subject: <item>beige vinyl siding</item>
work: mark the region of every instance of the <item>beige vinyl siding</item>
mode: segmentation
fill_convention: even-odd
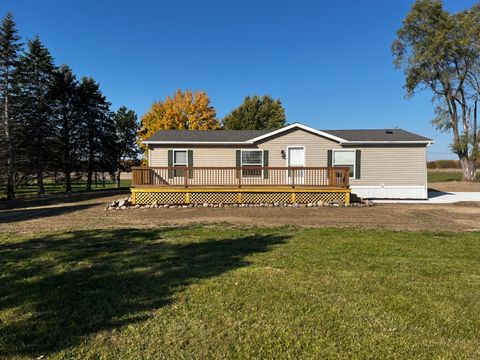
[[[426,178],[427,174],[426,165],[426,145],[418,145],[392,146],[388,146],[348,147],[361,150],[361,179],[350,179],[350,185],[367,186],[379,186],[426,185]]]
[[[171,145],[151,146],[150,161],[150,166],[168,166],[168,149],[190,149],[194,150],[194,166],[217,166],[221,167],[236,166],[236,149],[258,149],[269,150],[269,166],[274,167],[282,167],[287,166],[286,159],[282,158],[281,151],[286,150],[287,146],[291,146],[300,145],[305,147],[306,166],[327,166],[327,150],[334,147],[341,148],[338,144],[330,140],[300,129],[295,129],[267,139],[254,145],[241,146],[237,145],[228,146],[224,145],[215,146],[209,145]]]
[[[356,146],[343,147],[334,141],[300,129],[294,129],[264,140],[254,145],[241,146],[237,145],[221,145],[217,146],[211,145],[151,145],[151,150],[149,156],[150,166],[168,166],[168,149],[182,149],[193,150],[193,165],[199,167],[211,166],[216,167],[223,167],[236,166],[236,149],[260,149],[269,150],[269,167],[282,167],[287,166],[286,161],[281,154],[282,150],[286,151],[288,146],[305,146],[306,167],[326,167],[328,150],[345,148],[361,150],[361,179],[350,179],[351,185],[364,186],[379,186],[426,185],[426,146],[421,144],[417,145],[400,145]]]
[[[180,149],[193,150],[193,165],[197,167],[225,167],[236,166],[236,154],[235,150],[239,147],[225,146],[220,147],[210,146],[188,145],[166,145],[158,146],[151,146],[150,155],[150,166],[168,166],[168,149]],[[255,148],[252,146],[248,148]]]

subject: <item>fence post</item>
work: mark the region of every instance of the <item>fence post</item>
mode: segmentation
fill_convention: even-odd
[[[187,166],[184,170],[184,187],[187,188],[188,188],[188,175],[189,169]]]

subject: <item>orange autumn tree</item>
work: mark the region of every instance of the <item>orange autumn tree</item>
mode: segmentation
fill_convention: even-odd
[[[164,101],[160,100],[153,103],[150,109],[142,116],[139,137],[140,141],[147,139],[159,130],[175,129],[186,130],[208,130],[220,128],[220,121],[217,119],[215,109],[211,106],[209,96],[203,91],[197,91],[194,93],[189,90],[182,92],[179,88],[172,97],[168,95]],[[146,155],[147,147],[141,147]]]

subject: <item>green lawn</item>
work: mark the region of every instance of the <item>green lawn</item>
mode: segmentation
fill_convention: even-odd
[[[19,197],[24,197],[33,196],[37,194],[37,188],[36,183],[33,183],[20,187],[16,190],[16,195]],[[62,184],[55,184],[55,182],[49,179],[45,179],[45,190],[46,194],[51,194],[65,192],[65,186]],[[93,184],[92,186],[92,190],[103,190],[116,188],[116,183],[110,180],[107,180],[104,187],[100,181],[97,185]],[[85,191],[86,186],[86,182],[72,182],[72,189],[74,192],[81,191]],[[131,185],[131,180],[121,180],[121,188],[129,188]],[[5,189],[0,188],[0,198],[5,197]]]
[[[444,172],[428,171],[428,183],[443,182],[458,181],[462,181],[462,172]],[[480,181],[480,173],[477,177],[477,180]]]
[[[462,173],[460,172],[438,172],[428,171],[428,181],[429,183],[442,182],[457,181],[461,181],[462,179]]]
[[[415,233],[359,230],[233,227],[220,225],[207,227],[102,230],[38,234],[34,237],[0,236],[0,358],[28,358],[42,355],[67,359],[212,358],[424,358],[480,358],[480,233],[449,234],[443,233]]]

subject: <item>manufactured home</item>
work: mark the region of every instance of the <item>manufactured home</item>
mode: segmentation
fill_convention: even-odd
[[[426,148],[433,140],[401,129],[326,130],[319,130],[296,123],[279,129],[269,130],[167,130],[159,131],[142,143],[148,146],[148,167],[133,168],[132,194],[137,203],[149,203],[155,201],[166,203],[239,202],[305,202],[335,200],[349,202],[352,194],[362,198],[425,199],[429,196],[427,190]]]

